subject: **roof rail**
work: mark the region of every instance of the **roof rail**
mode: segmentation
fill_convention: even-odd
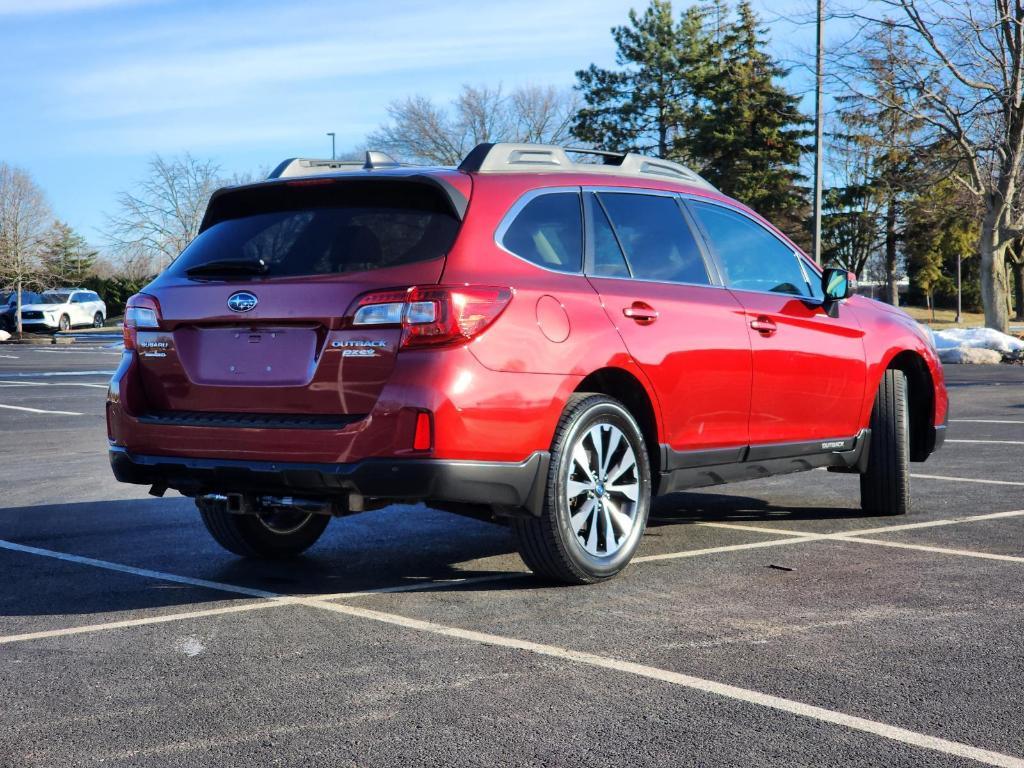
[[[557,171],[567,171],[638,177],[657,177],[674,180],[715,191],[714,186],[686,166],[672,161],[631,153],[537,144],[499,143],[481,143],[471,150],[459,166],[460,170],[471,172],[504,172],[511,173]],[[602,164],[573,162],[568,153],[600,156],[604,160]]]
[[[272,179],[316,175],[342,171],[375,170],[401,167],[401,164],[389,155],[383,152],[370,150],[366,152],[364,160],[336,160],[297,158],[290,158],[283,161],[268,175],[267,179]]]

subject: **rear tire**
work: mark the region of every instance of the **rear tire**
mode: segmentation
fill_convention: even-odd
[[[236,514],[228,511],[226,503],[197,498],[196,503],[205,526],[216,541],[227,550],[242,557],[268,559],[278,559],[296,556],[310,547],[319,539],[330,520],[330,516],[317,514],[300,514],[293,520],[284,524],[256,514]]]
[[[909,457],[909,411],[906,378],[902,371],[891,369],[885,371],[877,392],[871,418],[871,432],[867,470],[860,478],[862,509],[866,512],[879,515],[905,515],[911,508]]]
[[[523,561],[537,575],[568,584],[590,584],[613,577],[626,567],[639,545],[649,514],[651,490],[650,466],[643,436],[634,418],[620,402],[602,395],[578,393],[570,398],[557,427],[552,447],[543,509],[539,517],[513,518],[513,527]]]
[[[98,312],[94,314],[93,323],[93,328],[102,328],[104,323],[104,318],[102,313]]]

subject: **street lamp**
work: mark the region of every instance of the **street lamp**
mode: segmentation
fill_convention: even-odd
[[[331,155],[331,159],[334,160],[336,159],[335,144],[335,132],[328,132],[325,134],[331,137],[331,144],[332,148]]]

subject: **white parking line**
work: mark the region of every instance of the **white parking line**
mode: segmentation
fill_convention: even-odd
[[[244,612],[279,607],[288,601],[263,599],[257,602],[210,609],[159,615],[135,619],[130,619],[97,624],[3,636],[0,636],[0,644],[5,644],[104,631],[113,629],[142,626],[218,615]]]
[[[1009,511],[909,523],[889,525],[872,528],[851,530],[829,533],[816,533],[737,523],[702,522],[697,524],[705,527],[722,528],[796,537],[809,537],[815,539],[881,534],[926,528],[987,521],[1024,516],[1024,510],[1013,510]]]
[[[49,377],[74,376],[94,376],[98,375],[111,376],[115,374],[117,370],[92,370],[88,371],[57,371],[35,372],[10,372],[4,374],[10,378],[26,378]]]
[[[14,387],[37,386],[66,386],[107,389],[109,385],[67,381],[53,382],[21,381],[0,380],[0,387]]]
[[[911,478],[962,482],[1012,486],[1024,486],[1024,482],[1014,481],[991,480],[987,479],[956,477],[924,474],[911,474]]]
[[[868,733],[905,744],[1006,768],[1024,768],[1024,760],[1004,754],[788,699],[757,691],[624,660],[516,638],[464,629],[315,598],[289,598],[264,591],[144,569],[28,546],[0,540],[0,547],[91,566],[179,583],[268,598],[274,604],[296,603],[349,616],[484,645],[502,647],[646,678],[722,697]],[[154,624],[159,617],[149,617]]]
[[[1011,511],[949,519],[822,534],[800,531],[777,529],[765,526],[708,522],[698,524],[703,526],[772,534],[784,534],[791,537],[788,543],[829,540],[851,542],[959,556],[1008,562],[1024,563],[1023,557],[972,550],[957,549],[868,538],[869,535],[889,533],[974,522],[1024,516],[1024,510]]]
[[[159,580],[177,583],[252,597],[277,598],[282,596],[275,593],[263,590],[183,576],[126,565],[42,548],[19,544],[5,540],[0,540],[0,549],[42,556],[83,565]]]
[[[0,404],[0,409],[4,409],[41,414],[68,415],[77,416],[81,416],[85,414],[77,412],[38,409],[29,407]]]
[[[634,557],[632,563],[643,563],[679,559],[723,552],[729,552],[800,543],[804,541],[811,541],[818,537],[805,537],[801,535],[784,533],[792,538],[763,541],[693,550],[688,550]]]
[[[985,444],[1018,445],[1024,445],[1024,441],[1004,440],[974,439],[947,439],[945,443]]]
[[[889,547],[960,556],[1008,562],[1024,563],[1024,557],[1015,556],[969,550],[964,550],[926,545],[867,538],[862,538],[858,536],[834,537],[838,540],[863,543]]]
[[[711,694],[749,704],[768,708],[868,733],[906,744],[1005,768],[1024,768],[1023,759],[936,737],[883,723],[748,689],[620,659],[509,637],[459,628],[344,604],[324,603],[316,607],[347,615],[489,646],[504,647],[646,678]]]
[[[18,356],[2,354],[0,354],[0,358],[5,359],[20,359]]]
[[[1024,424],[1024,420],[1003,420],[981,419],[951,419],[950,422],[961,423],[974,423],[997,424],[1015,424],[1019,425]]]

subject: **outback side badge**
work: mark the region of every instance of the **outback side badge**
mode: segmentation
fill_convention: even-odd
[[[258,300],[254,294],[244,291],[240,291],[231,295],[227,301],[227,305],[229,309],[235,312],[246,312],[250,311],[256,307]]]

